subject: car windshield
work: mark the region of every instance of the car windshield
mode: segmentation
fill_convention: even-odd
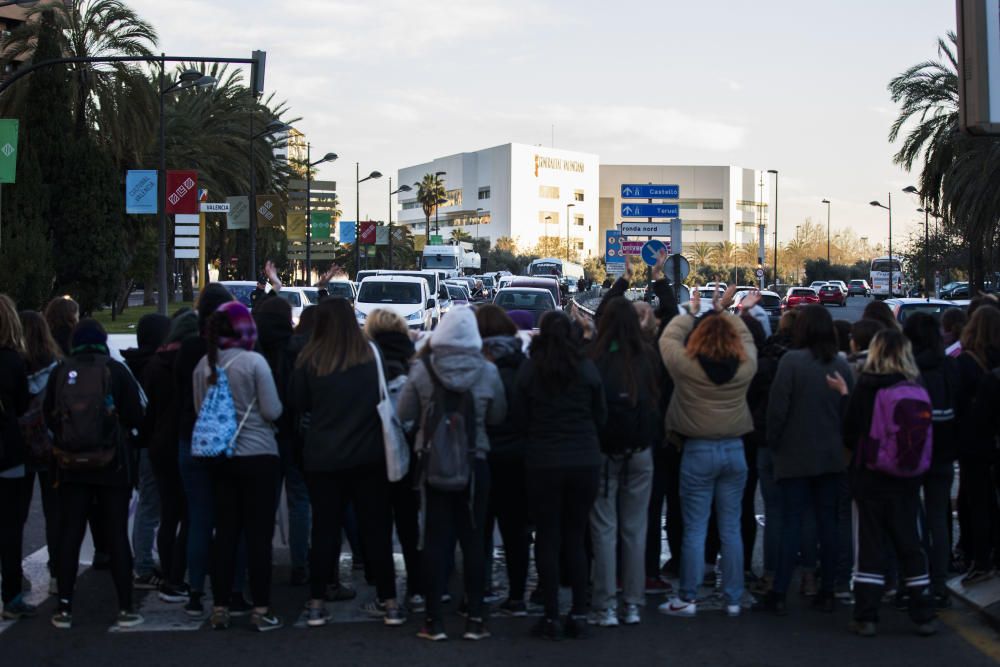
[[[453,300],[466,301],[468,300],[467,296],[464,290],[458,286],[448,285],[447,290],[449,298]]]
[[[361,285],[358,301],[364,303],[411,304],[420,304],[422,295],[420,285],[416,283],[367,281]]]
[[[554,305],[550,294],[543,292],[534,292],[509,290],[499,294],[495,302],[499,306],[507,310],[546,310],[553,309]]]
[[[327,285],[327,291],[330,296],[343,298],[349,300],[354,300],[354,294],[352,286],[348,283],[344,282],[332,282]],[[308,298],[315,303],[317,301],[317,297],[307,291]]]
[[[780,308],[781,300],[779,296],[773,295],[762,295],[761,298],[760,304],[763,308],[768,309],[776,309]]]
[[[839,286],[833,285],[826,285],[821,287],[821,291],[826,292],[835,292],[839,291]]]
[[[423,268],[428,269],[453,269],[457,268],[457,258],[453,255],[425,255],[423,258]]]
[[[251,305],[250,295],[256,287],[252,285],[224,285],[233,297],[233,298],[249,308]]]
[[[871,270],[873,272],[881,272],[888,273],[890,265],[888,258],[883,260],[877,260],[872,263]],[[893,261],[893,272],[900,272],[900,264],[898,260]]]
[[[853,280],[849,283],[853,286],[864,286],[864,281],[862,280]]]
[[[897,318],[901,323],[905,322],[908,317],[916,313],[925,313],[930,315],[939,320],[944,310],[959,307],[955,305],[921,303],[919,304],[906,304],[901,306],[898,313]]]
[[[493,276],[481,276],[480,278],[483,282],[486,287],[493,288],[495,283]]]
[[[300,294],[296,292],[286,291],[278,291],[278,296],[288,302],[293,308],[302,306],[302,303]]]

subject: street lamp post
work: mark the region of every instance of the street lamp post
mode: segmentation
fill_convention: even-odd
[[[436,200],[435,209],[435,235],[440,235],[439,222],[439,209],[440,205],[448,202],[448,198],[441,197]]]
[[[774,257],[774,279],[776,287],[780,282],[778,275],[778,185],[779,183],[778,170],[768,170],[768,173],[775,175],[775,195],[774,218],[774,249],[773,253]]]
[[[567,229],[566,252],[566,261],[569,262],[570,258],[570,208],[575,207],[575,203],[570,203],[566,205],[567,219]]]
[[[828,215],[827,226],[827,261],[829,266],[831,262],[830,227],[830,220],[831,202],[827,199],[823,199],[821,203],[827,204]]]
[[[922,210],[925,214],[924,229],[925,229],[924,262],[924,288],[926,301],[929,301],[929,294],[931,279],[929,268],[930,264],[929,259],[929,212],[925,206],[923,209],[918,209],[918,211]],[[903,189],[903,193],[916,194],[922,198],[922,195],[918,189],[911,185]]]
[[[879,201],[875,200],[870,202],[871,206],[882,208],[888,211],[888,229],[889,233],[888,237],[889,269],[889,297],[893,296],[893,283],[894,269],[892,247],[891,196],[891,191],[888,195],[888,205],[882,205]]]
[[[307,284],[311,283],[312,274],[311,271],[311,168],[322,163],[335,161],[338,157],[335,153],[326,153],[321,159],[314,162],[311,161],[311,144],[307,142],[306,177],[306,257],[305,264]]]
[[[392,242],[392,196],[402,192],[409,192],[413,189],[408,185],[402,185],[394,191],[392,187],[392,178],[389,176],[389,206],[388,229],[388,267],[391,271],[393,267]]]
[[[366,181],[381,178],[382,174],[378,171],[373,171],[365,178],[360,178],[359,163],[356,163],[356,214],[355,255],[355,277],[360,269],[360,184]]]
[[[182,71],[177,80],[168,86],[165,82],[165,61],[161,60],[159,78],[159,170],[158,174],[159,246],[158,268],[160,296],[158,306],[159,315],[168,315],[168,291],[172,290],[172,279],[168,283],[167,257],[166,182],[166,144],[165,121],[165,97],[172,92],[187,88],[211,86],[216,83],[216,78],[204,75],[201,71],[190,69]]]

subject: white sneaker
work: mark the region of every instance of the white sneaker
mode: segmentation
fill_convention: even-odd
[[[725,608],[725,612],[728,617],[740,617],[742,609],[739,604],[727,604]]]
[[[639,624],[641,620],[640,615],[640,610],[639,605],[633,604],[627,604],[625,607],[625,611],[622,619],[625,625],[635,625]]]
[[[619,624],[615,608],[607,608],[605,609],[592,611],[587,618],[588,624],[603,627],[617,627]]]
[[[675,597],[662,604],[658,608],[659,612],[669,616],[688,617],[692,617],[696,615],[697,606],[696,602],[683,600]]]

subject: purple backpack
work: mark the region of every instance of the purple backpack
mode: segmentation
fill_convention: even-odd
[[[915,382],[905,381],[879,390],[876,395],[869,436],[863,440],[858,465],[862,463],[870,470],[894,477],[911,478],[924,474],[930,467],[932,452],[932,423],[933,409],[929,395],[925,388]]]

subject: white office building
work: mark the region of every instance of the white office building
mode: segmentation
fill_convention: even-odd
[[[773,227],[769,227],[769,206],[772,184],[766,171],[731,166],[605,165],[600,166],[600,254],[604,253],[604,230],[617,228],[622,220],[642,222],[648,219],[622,218],[622,204],[642,203],[649,200],[621,199],[621,188],[623,184],[679,185],[679,199],[670,201],[679,204],[679,213],[683,223],[683,244],[687,247],[695,243],[717,244],[726,241],[741,245],[758,239],[761,223],[773,236]]]
[[[446,241],[457,228],[475,237],[488,239],[492,243],[503,237],[513,238],[519,250],[530,251],[545,237],[569,242],[573,255],[581,261],[599,254],[598,231],[598,193],[599,163],[597,155],[538,146],[511,143],[475,151],[456,154],[398,170],[398,183],[412,186],[414,191],[400,194],[399,224],[410,226],[415,236],[425,234],[425,215],[416,197],[416,185],[427,174],[444,173],[440,176],[447,192],[446,201],[430,221],[432,236],[437,225],[440,235]]]

